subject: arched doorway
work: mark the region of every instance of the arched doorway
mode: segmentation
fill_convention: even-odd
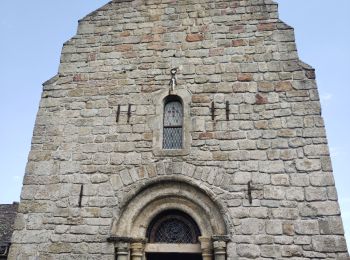
[[[115,244],[117,260],[171,260],[175,259],[188,260],[224,260],[226,257],[226,244],[229,237],[227,234],[227,223],[224,217],[225,215],[218,204],[206,192],[191,184],[179,181],[164,179],[144,186],[126,201],[120,213],[116,218],[112,227],[111,234],[109,241]]]

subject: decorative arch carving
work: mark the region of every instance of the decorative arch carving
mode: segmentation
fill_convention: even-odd
[[[168,177],[163,179],[151,182],[149,185],[145,185],[125,202],[118,219],[114,221],[112,229],[112,236],[142,238],[146,238],[147,229],[153,219],[159,214],[167,210],[179,210],[191,216],[197,224],[203,237],[204,236],[227,235],[229,223],[223,218],[224,212],[220,212],[220,207],[206,192],[192,184],[177,180],[170,180]]]
[[[224,206],[215,201],[214,196],[209,190],[203,190],[185,178],[176,176],[164,176],[150,180],[146,183],[139,183],[138,189],[134,191],[128,187],[132,193],[122,204],[120,213],[113,223],[109,241],[115,242],[117,257],[118,260],[128,260],[129,253],[132,260],[140,260],[145,259],[146,254],[171,252],[180,253],[194,253],[202,255],[203,260],[225,260],[226,254],[226,242],[229,241],[228,231],[230,226],[224,210]],[[171,243],[172,237],[170,237],[170,241],[166,239],[163,243],[151,243],[155,242],[150,235],[154,226],[154,221],[164,214],[169,217],[169,212],[178,212],[177,217],[181,216],[190,216],[186,218],[177,218],[183,225],[187,226],[187,232],[193,232],[190,236],[194,243],[188,243],[188,240],[181,241],[181,239],[175,243]],[[164,224],[161,219],[160,226]]]

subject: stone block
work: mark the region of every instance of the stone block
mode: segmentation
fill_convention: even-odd
[[[14,232],[13,237],[14,240],[24,244],[31,243],[39,244],[40,243],[45,243],[48,241],[49,237],[52,232],[43,230],[28,230],[24,231],[18,231]]]
[[[303,201],[305,200],[304,189],[301,187],[291,187],[287,189],[286,194],[286,199],[289,200]]]
[[[277,186],[268,186],[264,188],[264,198],[266,199],[281,200],[285,199],[286,191],[285,187]]]
[[[321,169],[321,165],[320,160],[314,159],[297,159],[296,162],[296,167],[298,171],[305,172],[316,171]]]
[[[303,255],[303,248],[301,246],[291,245],[286,245],[282,246],[282,251],[281,253],[282,257],[302,257]]]
[[[340,211],[338,203],[333,201],[326,201],[322,202],[314,202],[306,203],[302,205],[300,205],[300,212],[301,216],[306,217],[326,216],[337,215],[341,212]]]
[[[124,169],[126,170],[122,170],[119,174],[120,174],[121,181],[122,179],[123,184],[128,185],[132,183],[132,180],[130,175],[128,171],[129,170]]]
[[[237,252],[238,256],[243,257],[250,259],[254,259],[260,256],[260,249],[258,245],[246,244],[239,244],[241,245],[237,245]]]
[[[293,236],[295,234],[294,229],[294,224],[290,222],[284,222],[282,225],[282,230],[284,235],[291,236]]]
[[[338,216],[328,216],[330,217],[325,217],[321,219],[318,220],[319,224],[320,232],[320,234],[329,235],[334,234],[338,235],[342,235],[344,234],[344,230],[341,218]]]
[[[329,154],[329,150],[327,145],[309,145],[304,147],[304,152],[306,156],[311,157],[328,156]]]
[[[238,172],[233,175],[233,183],[236,184],[247,184],[251,179],[251,174],[246,172]]]
[[[106,165],[109,161],[109,156],[110,158],[109,154],[103,153],[97,153],[93,155],[93,163],[96,165]]]
[[[319,234],[319,228],[318,221],[316,220],[299,220],[295,222],[295,230],[296,234],[301,235],[312,235]]]
[[[124,154],[120,153],[111,153],[110,158],[110,164],[113,165],[119,165],[123,163],[124,161]]]
[[[133,152],[125,154],[125,158],[124,162],[127,164],[134,165],[139,165],[141,162],[141,154]]]
[[[260,234],[264,233],[265,228],[265,224],[264,220],[249,218],[245,219],[242,219],[241,222],[241,233],[247,235],[253,235]]]
[[[310,181],[311,185],[320,187],[327,186],[333,186],[334,184],[334,178],[332,174],[324,172],[325,173],[318,173],[310,175]]]
[[[242,150],[252,150],[256,149],[256,142],[252,140],[242,140],[238,142],[239,148]]]
[[[273,185],[288,186],[289,186],[289,175],[285,174],[273,174],[271,177],[271,182]]]
[[[271,210],[272,214],[273,217],[277,219],[283,219],[290,220],[294,220],[298,218],[299,214],[298,210],[293,208],[276,208]]]
[[[282,221],[278,220],[268,220],[266,223],[266,233],[270,235],[282,235],[283,233],[282,225]]]
[[[281,247],[277,245],[262,245],[261,248],[261,255],[262,257],[271,258],[280,258],[281,256]]]
[[[326,188],[318,187],[306,187],[305,190],[305,197],[307,201],[322,201],[327,200],[327,190]]]
[[[250,209],[250,216],[253,218],[265,219],[268,218],[268,209],[263,207],[254,207]]]
[[[284,171],[284,163],[281,161],[261,161],[263,162],[259,162],[259,169],[261,172],[272,173],[283,173]]]
[[[257,172],[258,170],[258,164],[253,161],[243,161],[239,162],[239,170],[242,172]]]
[[[331,236],[321,235],[319,236],[314,236],[312,239],[312,245],[313,249],[319,252],[331,253],[340,252],[344,252],[347,250],[345,238],[341,236]]]
[[[300,173],[298,174],[290,174],[290,181],[291,185],[300,187],[304,187],[309,186],[310,182],[310,178],[308,174],[304,174]]]
[[[72,226],[70,230],[71,233],[74,234],[94,235],[98,234],[99,227],[97,226],[79,225],[77,226]]]
[[[186,41],[189,42],[193,42],[202,41],[204,38],[202,34],[188,34],[186,37]]]

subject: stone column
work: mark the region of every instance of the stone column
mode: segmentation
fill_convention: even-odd
[[[145,246],[144,243],[140,242],[132,242],[130,247],[131,249],[131,260],[142,260],[144,255],[144,250]]]
[[[226,258],[226,241],[218,240],[219,241],[214,241],[213,245],[214,247],[214,252],[215,260],[225,260]]]
[[[212,241],[210,237],[200,237],[198,238],[199,240],[202,252],[202,256],[203,260],[212,260],[213,256],[212,251]]]
[[[127,242],[120,242],[116,244],[116,260],[128,260],[129,258],[129,243]]]

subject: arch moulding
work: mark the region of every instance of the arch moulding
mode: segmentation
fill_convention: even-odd
[[[210,260],[214,254],[215,259],[224,259],[226,254],[226,243],[228,240],[229,223],[225,222],[223,207],[216,202],[204,191],[195,185],[187,183],[183,181],[165,179],[153,182],[143,187],[125,203],[120,212],[119,218],[114,220],[111,230],[111,234],[110,241],[116,242],[118,260],[123,258],[118,256],[118,247],[122,247],[122,251],[127,252],[129,247],[131,248],[130,253],[131,259],[138,259],[133,256],[133,249],[138,251],[138,255],[144,256],[144,249],[151,248],[147,243],[147,229],[154,218],[161,213],[166,211],[173,210],[181,211],[192,217],[198,226],[201,235],[199,238],[198,250],[194,247],[192,247],[193,252],[201,253],[204,260]],[[186,252],[181,250],[191,250],[184,245],[182,249],[177,245],[172,248],[177,248],[175,252]]]

